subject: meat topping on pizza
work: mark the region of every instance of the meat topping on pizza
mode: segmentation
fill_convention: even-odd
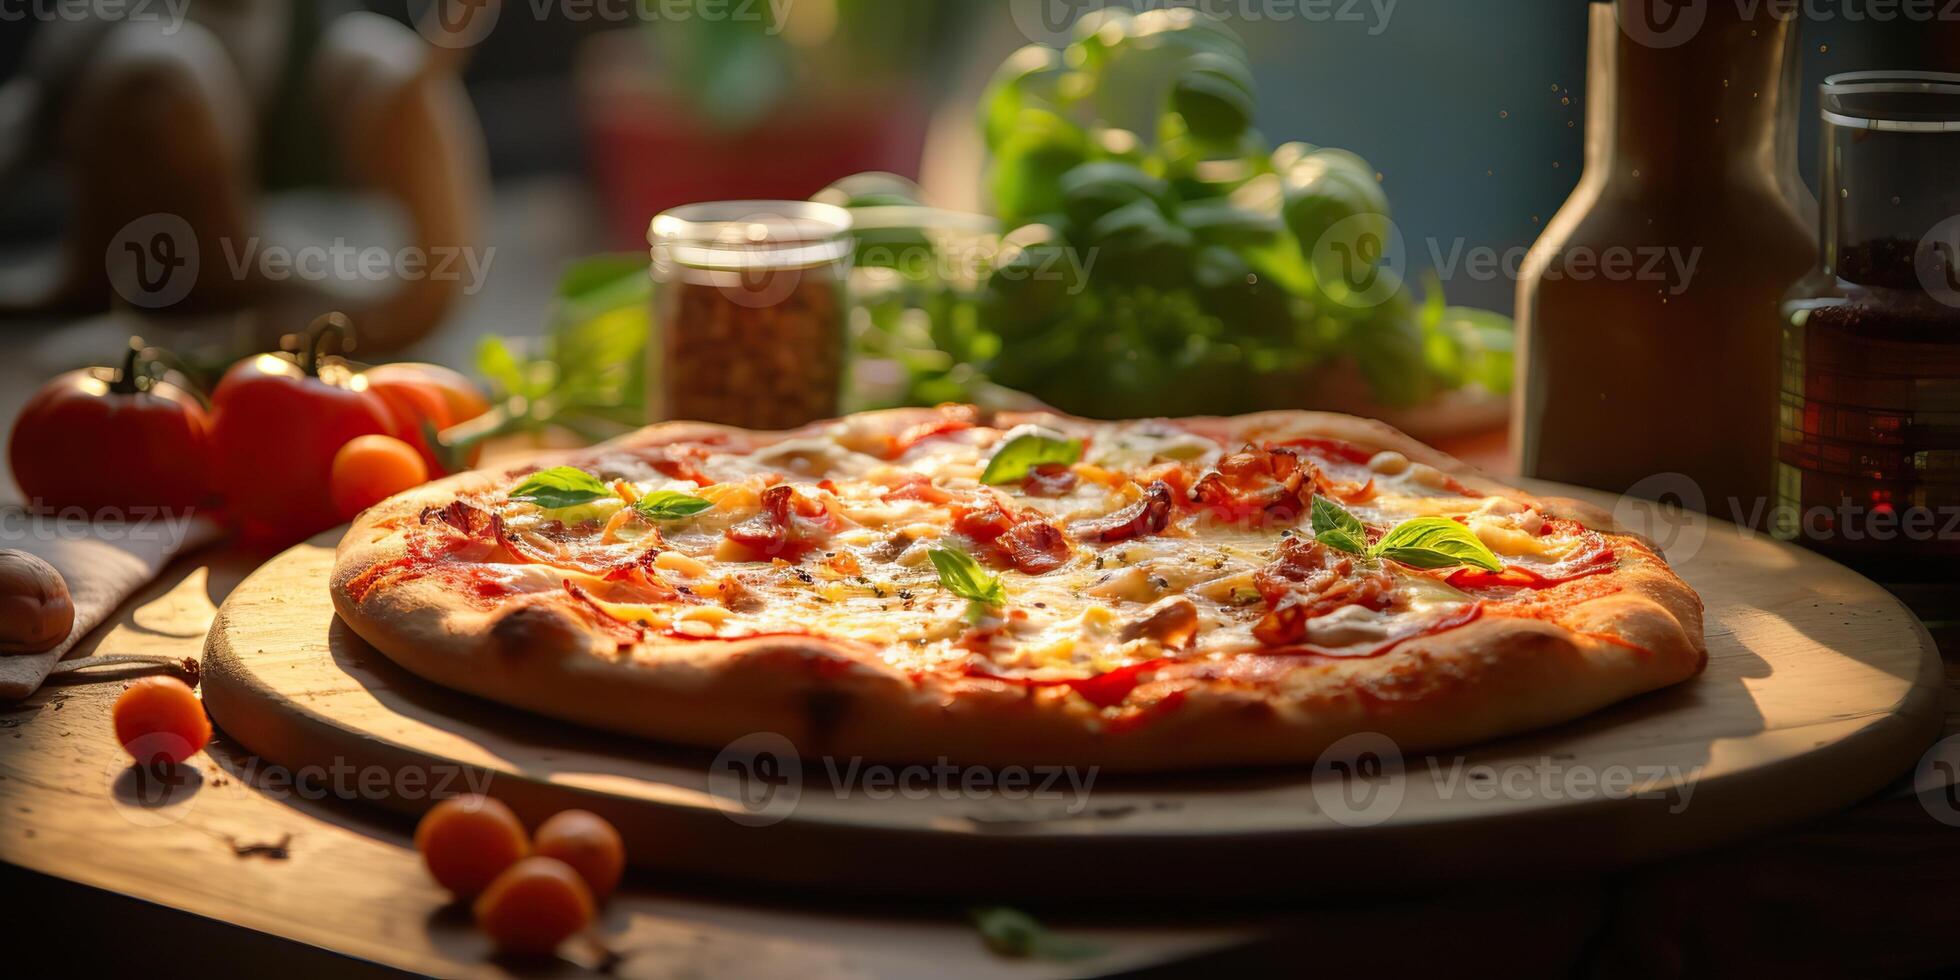
[[[1242,656],[1373,657],[1400,643],[1491,615],[1554,616],[1564,594],[1595,573],[1650,556],[1571,521],[1548,517],[1520,498],[1478,495],[1444,472],[1395,452],[1374,453],[1329,439],[1218,441],[1196,428],[1164,421],[992,428],[970,409],[950,406],[935,419],[896,433],[862,430],[849,418],[820,433],[752,449],[728,440],[603,451],[581,462],[513,476],[508,484],[420,514],[428,574],[449,554],[483,569],[499,595],[566,590],[631,634],[708,640],[802,632],[865,645],[896,668],[1069,686],[1096,704],[1117,704],[1150,673],[1181,665],[1209,673]]]

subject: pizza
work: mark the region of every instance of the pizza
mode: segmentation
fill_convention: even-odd
[[[1705,663],[1700,600],[1650,545],[1592,506],[1507,489],[1378,421],[1310,412],[1110,422],[949,406],[864,413],[781,433],[689,423],[659,424],[606,444],[517,467],[458,474],[388,500],[357,517],[338,548],[330,585],[338,615],[386,658],[437,684],[600,730],[714,749],[754,732],[780,733],[806,754],[977,765],[1064,764],[1136,771],[1307,763],[1351,733],[1381,733],[1407,751],[1455,746],[1557,723],[1695,675]]]

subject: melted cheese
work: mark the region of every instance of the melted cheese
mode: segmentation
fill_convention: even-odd
[[[648,572],[690,599],[682,603],[637,602],[614,591],[594,600],[620,620],[699,637],[811,632],[875,644],[894,667],[912,671],[960,664],[1007,676],[1083,677],[1168,654],[1191,660],[1262,648],[1252,631],[1268,609],[1254,586],[1254,573],[1276,556],[1284,533],[1311,533],[1301,526],[1234,526],[1186,511],[1160,534],[1109,543],[1071,539],[1066,563],[1042,575],[996,571],[1009,599],[1006,608],[976,631],[966,602],[943,589],[925,552],[943,543],[983,556],[985,549],[954,531],[950,507],[891,493],[921,475],[957,498],[998,492],[1017,510],[1038,512],[1062,526],[1108,514],[1143,497],[1143,489],[1125,474],[1172,460],[1203,473],[1228,447],[1161,422],[1126,423],[1090,430],[1075,485],[1059,497],[1030,496],[1015,486],[982,488],[977,480],[1004,433],[983,427],[933,435],[888,461],[871,453],[886,443],[849,419],[824,435],[781,443],[750,456],[710,451],[697,464],[711,485],[671,480],[628,453],[594,460],[597,476],[626,481],[629,496],[673,488],[712,500],[710,510],[659,526],[664,551]],[[1573,534],[1543,534],[1539,516],[1516,499],[1465,495],[1426,466],[1383,452],[1365,464],[1315,457],[1331,478],[1357,486],[1373,481],[1373,496],[1349,509],[1378,527],[1423,515],[1460,516],[1498,555],[1539,562],[1558,561],[1583,543]],[[1474,599],[1430,575],[1392,566],[1394,589],[1387,610],[1346,605],[1306,623],[1305,641],[1323,649],[1363,651],[1465,609]],[[800,560],[735,561],[724,531],[758,514],[762,490],[779,478],[831,509],[840,528]],[[1185,596],[1197,608],[1196,640],[1188,650],[1166,651],[1151,637],[1126,631],[1148,606],[1168,596]],[[556,520],[573,536],[591,538],[626,502],[620,498],[551,512],[507,504],[510,526],[537,531]],[[719,603],[731,588],[755,594],[761,601]],[[593,581],[574,571],[556,578]]]

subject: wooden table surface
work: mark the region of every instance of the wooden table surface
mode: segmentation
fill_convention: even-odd
[[[1812,976],[1913,974],[1960,966],[1960,827],[1960,799],[1914,797],[1901,785],[1849,811],[1728,849],[1603,877],[1527,881],[1383,901],[1350,899],[1341,881],[1322,882],[1325,899],[1296,907],[1192,905],[1167,892],[1100,909],[1030,907],[1048,923],[1108,947],[1107,957],[1074,965],[1004,960],[985,951],[958,906],[890,905],[633,876],[605,912],[603,926],[627,976],[1053,975],[1116,970],[1341,969],[1541,975],[1724,971]],[[221,735],[195,763],[196,783],[149,807],[110,731],[108,712],[120,683],[52,684],[26,701],[0,705],[0,895],[7,896],[3,935],[48,945],[70,971],[143,969],[146,974],[362,975],[400,969],[449,975],[508,973],[421,871],[405,820],[354,801],[302,799]],[[573,231],[539,234],[580,206],[559,187],[504,191],[494,212],[500,274],[453,325],[412,354],[464,364],[478,334],[539,324],[558,263],[593,247]],[[120,652],[196,656],[215,608],[251,563],[221,552],[181,561],[73,653]],[[53,331],[54,324],[9,327],[9,356],[0,368],[0,419],[9,420],[40,379],[114,349],[129,325],[99,321]],[[1948,645],[1948,734],[1960,733],[1960,651]],[[1482,466],[1502,467],[1502,437],[1452,448]],[[287,841],[284,858],[255,853],[250,845]],[[577,975],[587,957],[537,972]],[[1056,875],[1095,874],[1095,868],[1059,867]]]
[[[624,975],[854,976],[859,975],[1033,976],[1147,968],[1281,966],[1299,957],[1323,969],[1343,962],[1372,969],[1486,962],[1498,951],[1509,973],[1776,968],[1801,975],[1845,972],[1907,973],[1960,964],[1960,948],[1944,939],[1960,927],[1960,831],[1934,818],[1937,811],[1960,823],[1960,806],[1895,790],[1845,813],[1712,854],[1592,879],[1530,881],[1389,901],[1346,900],[1339,881],[1326,882],[1328,900],[1295,907],[1191,907],[1173,894],[1139,895],[1133,907],[1031,909],[1053,924],[1109,950],[1097,960],[1063,964],[1002,959],[985,950],[958,906],[892,905],[638,877],[607,907],[603,927]],[[70,965],[127,968],[166,954],[178,966],[342,974],[385,966],[444,975],[504,972],[458,908],[447,906],[410,849],[410,823],[354,800],[306,798],[220,735],[194,762],[190,783],[164,794],[138,780],[112,737],[107,715],[120,683],[52,684],[24,702],[0,706],[0,845],[12,923],[25,935],[58,936]],[[196,655],[216,606],[252,564],[237,555],[217,553],[180,562],[77,651]],[[581,952],[545,973],[574,973],[597,962]],[[1946,731],[1960,730],[1950,689]],[[283,857],[251,847],[284,842]],[[1056,874],[1094,874],[1095,868],[1063,867]]]

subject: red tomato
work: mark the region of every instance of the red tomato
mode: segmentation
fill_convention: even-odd
[[[478,417],[490,409],[487,400],[471,382],[459,373],[439,365],[419,363],[396,363],[371,367],[365,372],[370,388],[388,402],[398,421],[396,436],[416,448],[433,475],[452,471],[445,463],[445,455],[429,447],[422,424],[425,419],[437,432]],[[463,459],[453,461],[463,466],[474,466],[481,449],[472,445]]]
[[[57,377],[37,392],[20,413],[10,436],[10,464],[26,501],[53,508],[82,507],[101,517],[115,516],[113,510],[140,507],[187,509],[204,504],[211,495],[211,422],[194,395],[175,384],[150,378],[144,368],[155,354],[134,341],[121,370],[95,368],[73,371]]]
[[[330,493],[333,457],[342,446],[360,435],[391,435],[398,425],[385,400],[370,390],[359,374],[338,358],[320,356],[321,343],[345,334],[345,318],[336,314],[315,322],[299,355],[262,354],[237,363],[226,374],[213,393],[213,431],[219,484],[231,515],[248,546],[275,547],[293,544],[340,522]]]

